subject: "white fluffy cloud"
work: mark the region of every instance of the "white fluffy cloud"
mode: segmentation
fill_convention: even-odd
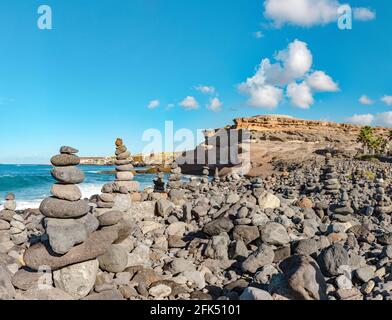
[[[386,95],[382,97],[381,100],[383,102],[387,105],[390,106],[392,105],[392,96],[390,96]]]
[[[342,3],[336,0],[264,0],[264,16],[269,19],[278,27],[287,24],[295,25],[304,27],[308,27],[316,25],[323,25],[337,21],[339,15],[338,10]],[[371,9],[365,8],[353,8],[354,19],[365,21],[371,20],[375,18],[375,14]]]
[[[160,105],[160,101],[158,100],[153,100],[148,104],[148,108],[150,109],[154,109],[156,108]]]
[[[313,62],[313,56],[306,43],[295,39],[286,49],[278,52],[275,57],[276,63],[271,63],[270,59],[263,59],[256,71],[255,75],[249,78],[238,86],[240,92],[249,96],[248,105],[255,107],[274,109],[284,98],[284,90],[287,85],[286,94],[291,99],[293,105],[302,108],[309,108],[314,102],[313,91],[326,92],[338,91],[338,85],[334,82],[332,78],[322,71],[316,71],[311,73],[311,69]]]
[[[205,94],[214,94],[216,90],[215,89],[213,86],[209,86],[202,85],[195,87],[196,90],[201,92]]]
[[[374,120],[374,116],[371,114],[354,114],[353,116],[346,119],[348,122],[354,124],[359,125],[363,125],[363,126],[367,125],[371,125]]]
[[[185,99],[180,102],[180,106],[184,108],[186,110],[191,110],[198,109],[199,107],[199,105],[195,98],[192,96],[187,96]]]
[[[333,79],[322,71],[316,71],[311,74],[307,76],[306,82],[313,90],[321,92],[335,92],[339,90],[339,88],[337,84],[333,81]]]
[[[214,97],[216,98],[211,98],[208,105],[205,107],[209,110],[216,112],[221,111],[223,104],[219,99],[220,98]]]
[[[391,128],[392,126],[392,111],[388,111],[388,112],[379,113],[374,115],[370,114],[355,115],[351,117],[346,119],[349,122],[354,124],[363,125],[369,125],[387,127]]]
[[[392,111],[388,111],[390,112],[387,112],[376,114],[374,122],[375,125],[379,126],[388,127],[392,127]]]
[[[362,104],[365,105],[370,105],[374,104],[374,101],[371,99],[366,95],[362,95],[359,99],[358,101]]]
[[[354,17],[356,20],[363,21],[369,21],[375,19],[376,15],[376,13],[370,9],[368,8],[355,8],[354,11]]]
[[[291,102],[293,105],[303,109],[308,109],[314,102],[313,96],[310,88],[305,82],[299,83],[301,84],[293,83],[289,84],[287,88],[287,95],[290,99],[291,97]]]

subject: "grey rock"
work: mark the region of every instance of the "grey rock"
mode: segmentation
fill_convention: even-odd
[[[109,211],[99,216],[98,218],[100,226],[109,226],[117,224],[123,217],[123,213],[119,211]]]
[[[82,194],[78,186],[74,185],[54,184],[51,189],[51,193],[55,198],[72,201],[77,201],[81,199],[82,195]]]
[[[47,218],[45,222],[46,222],[46,231],[49,238],[49,242],[52,250],[58,254],[64,254],[68,252],[74,245],[79,244],[86,240],[89,234],[84,224],[80,223],[80,221],[72,219],[59,219]]]
[[[320,265],[322,272],[328,276],[336,276],[344,273],[345,268],[349,267],[350,259],[348,253],[341,244],[335,242],[335,244],[325,249],[320,256]]]
[[[272,296],[266,291],[263,290],[258,288],[252,287],[247,287],[243,292],[240,297],[240,300],[273,300]]]
[[[109,247],[105,254],[98,257],[99,265],[101,269],[106,271],[115,273],[122,272],[126,269],[128,262],[128,254],[123,246],[114,244]]]
[[[310,300],[326,300],[326,283],[324,277],[315,261],[310,256],[294,255],[281,262],[279,266],[282,271],[289,286],[297,299]]]
[[[62,154],[54,156],[50,160],[53,166],[72,166],[79,165],[80,163],[80,158],[77,156],[70,154]]]
[[[222,217],[212,221],[206,224],[203,229],[203,232],[211,236],[218,235],[223,232],[229,233],[234,227],[234,225],[230,219],[226,217]]]
[[[365,283],[374,278],[375,276],[374,268],[373,268],[369,266],[365,266],[355,270],[355,275],[361,282]]]
[[[52,218],[75,218],[80,217],[88,213],[90,209],[88,202],[84,200],[75,201],[71,201],[63,200],[51,197],[49,197],[42,201],[39,209],[41,213],[47,217]]]
[[[248,258],[243,262],[241,266],[243,271],[250,273],[256,273],[256,271],[260,268],[264,266],[272,263],[274,259],[274,253],[273,249],[269,246],[262,244],[258,249],[248,256]]]
[[[0,300],[10,300],[14,298],[16,294],[15,288],[14,288],[12,284],[10,275],[4,267],[0,265]]]
[[[72,147],[66,146],[62,146],[60,149],[60,153],[63,154],[75,154],[79,152],[78,150]]]
[[[176,275],[183,272],[188,271],[195,271],[196,269],[194,265],[190,262],[182,258],[177,258],[172,261],[166,266],[166,270],[170,272],[171,274]]]
[[[271,223],[268,223],[262,228],[261,233],[261,238],[265,243],[275,245],[282,245],[286,244],[290,242],[290,239],[284,226],[278,223],[274,222],[269,222]]]
[[[53,178],[62,183],[67,184],[78,184],[83,182],[85,177],[83,171],[78,168],[74,166],[71,166],[67,167],[55,167],[51,172]]]

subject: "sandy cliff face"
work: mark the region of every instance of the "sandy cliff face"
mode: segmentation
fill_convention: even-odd
[[[362,126],[355,125],[322,121],[297,119],[292,117],[281,115],[262,115],[246,118],[240,118],[234,119],[234,124],[230,129],[239,130],[250,130],[250,154],[251,164],[248,175],[255,176],[265,174],[269,174],[278,164],[289,165],[296,165],[312,159],[318,158],[322,159],[322,156],[327,150],[337,155],[344,157],[350,157],[356,155],[363,147],[356,141]],[[387,136],[389,129],[377,127],[374,134]],[[227,173],[227,169],[222,171]]]

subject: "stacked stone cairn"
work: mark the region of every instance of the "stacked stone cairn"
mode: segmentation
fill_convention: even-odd
[[[41,241],[27,249],[24,254],[24,261],[32,277],[36,277],[31,270],[40,271],[44,268],[53,271],[53,277],[55,288],[67,293],[72,299],[79,299],[88,295],[94,285],[99,266],[98,257],[104,255],[109,248],[118,238],[118,230],[113,228],[96,231],[99,226],[99,221],[90,212],[90,207],[87,200],[82,200],[82,194],[77,184],[84,182],[84,173],[77,166],[80,162],[79,157],[75,154],[79,151],[70,147],[61,147],[59,155],[54,156],[50,161],[54,167],[51,173],[56,182],[51,189],[52,196],[43,200],[39,209],[44,217],[43,224],[45,228],[45,234],[41,236]],[[18,271],[22,273],[21,278],[27,271],[22,269]],[[49,290],[55,290],[51,286]]]
[[[341,198],[339,203],[334,209],[333,219],[338,221],[341,222],[347,222],[352,220],[353,219],[352,214],[354,214],[354,210],[352,209],[351,204],[349,200],[349,197],[346,191],[342,191],[341,194]]]
[[[134,168],[132,164],[133,160],[130,153],[127,148],[123,143],[123,140],[118,138],[115,143],[116,147],[115,155],[116,155],[115,165],[116,173],[116,177],[114,182],[105,184],[102,188],[97,204],[97,209],[94,211],[99,215],[109,211],[114,210],[124,212],[128,211],[131,206],[132,201],[131,200],[130,194],[139,190],[139,184],[137,181],[133,181],[134,176],[133,171]]]
[[[169,189],[179,189],[182,187],[182,183],[181,181],[182,177],[182,173],[181,169],[175,161],[172,164],[171,169],[171,173],[169,177],[169,181],[167,185]]]
[[[340,192],[340,183],[338,177],[338,175],[335,169],[335,166],[333,162],[332,157],[330,153],[326,153],[326,164],[323,171],[324,174],[323,179],[323,185],[324,189],[327,194],[335,195],[335,196],[339,194]]]
[[[390,214],[392,211],[392,205],[390,197],[387,196],[385,192],[385,182],[383,178],[379,175],[376,180],[376,193],[374,197],[375,201],[376,201],[375,212],[377,214]]]
[[[219,169],[217,166],[215,169],[214,179],[213,177],[213,183],[215,184],[219,184],[220,182]]]
[[[154,186],[154,192],[159,193],[164,193],[165,191],[165,183],[163,179],[164,179],[164,174],[161,172],[158,172],[157,177],[153,180]],[[159,171],[159,169],[157,170]]]
[[[11,239],[11,223],[15,214],[16,205],[15,198],[14,194],[10,193],[6,195],[4,205],[4,209],[0,211],[0,253],[6,253],[14,247],[14,243]]]
[[[115,183],[116,189],[122,193],[126,191],[129,193],[137,192],[140,186],[138,182],[133,180],[134,176],[133,172],[134,168],[132,164],[133,160],[130,153],[127,148],[123,143],[122,139],[118,138],[115,143],[116,147],[115,155],[116,155],[115,165],[116,173],[116,178]]]

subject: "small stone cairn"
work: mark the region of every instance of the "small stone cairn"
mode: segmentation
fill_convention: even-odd
[[[11,239],[11,234],[13,237],[12,231],[13,227],[11,227],[11,224],[14,219],[12,218],[16,215],[15,211],[16,207],[15,195],[11,193],[6,195],[4,205],[4,209],[0,211],[0,253],[6,253],[14,247],[14,243]]]
[[[392,211],[392,205],[390,197],[387,196],[385,192],[385,182],[383,178],[379,175],[376,180],[376,192],[374,198],[376,202],[375,211],[376,214],[390,214]]]
[[[182,173],[181,169],[175,161],[172,163],[171,170],[171,174],[169,177],[169,181],[167,185],[169,189],[179,189],[182,187],[182,183],[181,181],[182,177]]]
[[[164,179],[164,173],[160,172],[159,171],[156,177],[153,181],[154,185],[154,192],[159,193],[164,193],[165,191],[165,183],[163,179]]]

